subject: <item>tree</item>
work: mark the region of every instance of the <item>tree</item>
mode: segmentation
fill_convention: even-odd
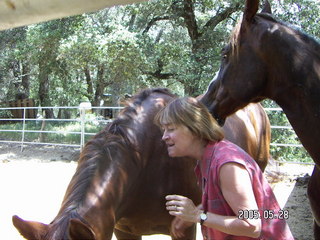
[[[63,71],[63,68],[58,58],[58,51],[60,44],[61,40],[67,37],[72,34],[82,21],[82,17],[71,17],[71,18],[56,20],[36,25],[30,28],[29,33],[29,40],[34,50],[32,57],[38,67],[38,95],[41,106],[53,106],[52,102],[51,91],[55,91],[51,86],[51,80],[50,82],[51,75],[56,75]],[[53,109],[45,109],[45,114],[46,118],[54,118]]]
[[[90,101],[94,106],[98,106],[106,93],[113,94],[112,104],[117,104],[119,98],[126,93],[133,94],[141,88],[158,86],[167,87],[180,95],[190,95],[195,96],[203,93],[218,69],[220,62],[220,51],[228,39],[229,34],[242,12],[243,1],[235,0],[220,1],[214,0],[151,0],[142,3],[105,9],[98,12],[6,31],[0,33],[1,44],[0,49],[0,86],[3,90],[0,94],[0,99],[13,99],[17,92],[23,92],[38,100],[42,106],[57,105],[77,105],[81,101]],[[314,35],[319,38],[319,5],[316,1],[304,0],[299,2],[291,1],[272,1],[272,8],[275,15],[281,19],[295,24],[303,28],[306,32]]]
[[[2,92],[6,97],[7,99],[12,100],[20,96],[26,98],[30,95],[30,65],[29,60],[28,47],[22,42],[26,41],[27,31],[27,27],[23,27],[19,28],[0,32],[0,40],[2,44],[0,52],[1,55],[0,82],[2,88]]]
[[[150,77],[159,80],[165,80],[169,86],[173,82],[181,83],[187,95],[198,95],[202,93],[204,89],[204,81],[207,85],[213,75],[212,67],[218,58],[217,50],[225,38],[226,34],[223,28],[218,25],[227,19],[231,20],[227,24],[234,22],[231,16],[242,8],[242,4],[236,1],[218,2],[206,1],[178,0],[176,1],[149,1],[148,3],[140,4],[139,11],[136,10],[131,6],[127,8],[131,11],[132,17],[130,23],[131,28],[137,31],[142,29],[142,35],[148,35],[147,47],[153,50],[146,53],[152,63],[149,70],[142,71]],[[135,28],[132,27],[132,23],[134,18],[137,23]],[[142,22],[146,22],[143,26]]]

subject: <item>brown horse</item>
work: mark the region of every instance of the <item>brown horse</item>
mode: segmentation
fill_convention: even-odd
[[[260,104],[250,104],[244,108],[239,110],[235,113],[231,115],[226,119],[223,129],[225,134],[225,138],[230,141],[235,143],[251,155],[255,160],[259,166],[262,171],[264,171],[267,165],[270,156],[269,151],[270,150],[271,132],[269,119],[266,113]]]
[[[196,183],[196,178],[193,170],[197,162],[183,158],[172,160],[167,154],[166,146],[161,140],[162,134],[158,127],[154,125],[153,120],[154,116],[158,110],[175,97],[167,89],[150,89],[141,92],[133,98],[115,120],[86,144],[81,154],[76,172],[68,187],[60,210],[55,219],[49,224],[23,220],[17,216],[13,216],[13,224],[26,239],[46,240],[79,239],[88,239],[111,240],[113,232],[118,239],[126,239],[141,240],[141,235],[146,235],[159,233],[170,234],[170,227],[172,218],[165,209],[165,196],[169,194],[180,194],[191,198],[197,205],[201,201],[201,192]],[[180,239],[188,240],[195,239],[195,226],[186,231],[186,236]],[[238,139],[252,139],[240,134]],[[241,117],[235,117],[234,122],[243,121]],[[234,140],[238,141],[235,136]]]
[[[270,6],[267,6],[268,12],[257,13],[259,0],[247,0],[242,20],[232,34],[230,43],[223,49],[220,69],[216,78],[210,85],[202,100],[214,116],[222,122],[229,115],[251,102],[257,102],[266,98],[272,99],[279,104],[282,108],[302,143],[316,164],[308,188],[308,193],[315,220],[314,229],[316,239],[320,239],[320,195],[318,191],[320,187],[320,125],[320,45],[313,38],[286,24],[275,19],[271,14]]]

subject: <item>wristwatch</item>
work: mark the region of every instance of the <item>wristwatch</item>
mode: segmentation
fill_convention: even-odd
[[[204,221],[207,220],[207,216],[206,211],[205,211],[201,213],[200,216],[200,225],[203,225]]]

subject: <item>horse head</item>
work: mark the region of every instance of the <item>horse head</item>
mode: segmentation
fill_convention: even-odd
[[[54,236],[48,236],[51,234],[47,234],[53,232],[50,228],[52,228],[51,224],[46,224],[39,222],[23,220],[17,216],[13,216],[12,221],[14,225],[18,230],[22,236],[29,240],[34,239],[41,240],[56,239],[82,240],[80,239],[92,240],[96,239],[94,231],[91,227],[80,220],[76,218],[69,220],[67,227],[60,227],[54,232]],[[61,237],[56,237],[59,236]]]
[[[258,42],[256,34],[261,28],[256,16],[259,4],[259,0],[247,0],[242,20],[235,27],[228,44],[222,51],[220,69],[216,76],[210,84],[202,100],[216,119],[222,124],[226,117],[244,107],[251,102],[257,102],[264,98],[263,91],[267,86],[267,69],[265,61],[261,56],[261,46]],[[267,1],[261,14],[269,15],[271,11],[270,5]],[[260,37],[262,33],[259,33]]]

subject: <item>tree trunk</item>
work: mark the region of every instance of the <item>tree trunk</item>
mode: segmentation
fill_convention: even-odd
[[[30,65],[28,63],[24,62],[22,64],[22,84],[23,90],[27,97],[28,99],[30,95]]]
[[[93,103],[91,104],[94,106],[100,106],[100,102],[103,96],[104,91],[106,84],[104,80],[104,73],[105,69],[104,65],[100,65],[98,68],[97,77],[97,81],[95,94]]]
[[[93,83],[91,76],[90,70],[89,69],[87,65],[84,69],[85,76],[87,84],[87,97],[88,97],[90,102],[93,103],[94,96]]]
[[[51,102],[49,96],[49,86],[50,88],[49,81],[49,73],[46,68],[41,62],[39,65],[40,72],[39,73],[39,90],[38,92],[41,106],[46,107],[51,105]],[[54,116],[53,109],[49,109],[48,108],[44,109],[45,113],[45,118],[54,118]]]
[[[203,62],[206,61],[206,53],[208,46],[206,46],[207,42],[205,36],[211,32],[219,23],[229,17],[233,13],[241,9],[242,4],[237,2],[234,3],[225,9],[219,12],[214,16],[204,25],[200,28],[198,25],[194,11],[194,0],[183,0],[183,8],[176,8],[177,14],[183,17],[190,38],[192,43],[192,57],[194,62],[193,66],[194,78],[192,82],[187,86],[185,86],[185,94],[192,96],[196,96],[200,94],[199,89],[202,72],[201,66],[204,66]]]

